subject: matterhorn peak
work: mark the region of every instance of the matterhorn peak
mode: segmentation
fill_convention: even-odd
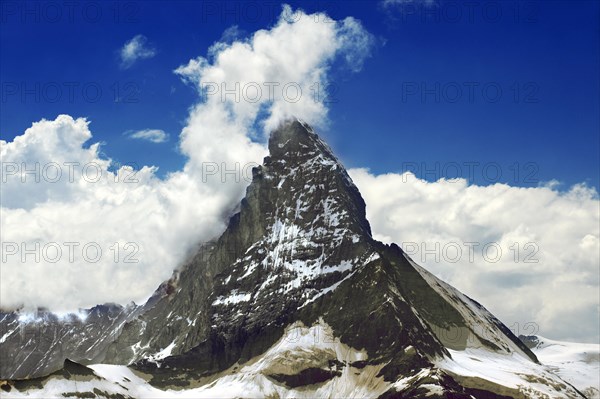
[[[124,309],[114,317],[96,317],[93,326],[82,323],[65,334],[93,336],[75,349],[51,338],[41,355],[51,360],[36,368],[33,363],[3,362],[3,377],[15,378],[44,375],[61,368],[66,358],[90,365],[106,385],[114,384],[114,392],[134,397],[177,390],[203,397],[300,397],[497,398],[526,397],[579,398],[581,394],[538,363],[535,355],[512,332],[485,308],[419,266],[396,245],[385,245],[373,239],[365,213],[365,202],[340,161],[309,125],[293,117],[273,131],[269,140],[270,154],[255,171],[237,213],[232,216],[225,232],[213,242],[204,245],[178,273],[176,278],[164,283],[144,306]]]

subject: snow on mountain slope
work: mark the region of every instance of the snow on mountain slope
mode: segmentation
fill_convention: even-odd
[[[266,398],[377,398],[389,392],[409,392],[407,398],[445,397],[448,387],[448,376],[467,387],[472,384],[474,389],[457,398],[511,398],[536,399],[575,398],[579,395],[566,384],[557,379],[548,367],[531,362],[527,357],[517,353],[510,354],[496,353],[484,348],[469,348],[462,351],[450,350],[451,358],[443,358],[434,367],[422,369],[413,375],[402,378],[394,382],[386,381],[380,373],[384,365],[368,364],[369,357],[366,351],[350,347],[339,340],[330,326],[321,319],[309,328],[299,321],[288,327],[281,339],[264,353],[242,364],[237,363],[228,369],[210,378],[198,382],[196,387],[181,389],[155,388],[140,374],[125,366],[99,364],[87,366],[87,375],[71,373],[49,377],[43,385],[20,392],[16,390],[0,395],[3,398],[63,398],[68,395],[107,397],[134,398]],[[499,395],[490,396],[480,389],[484,385]],[[586,349],[585,345],[576,347]]]
[[[483,348],[469,348],[463,351],[449,350],[453,359],[445,359],[436,365],[453,376],[460,382],[464,382],[461,377],[478,378],[495,384],[499,387],[510,388],[505,391],[501,388],[496,388],[494,392],[512,395],[515,390],[529,399],[557,398],[557,392],[563,392],[564,397],[578,397],[576,392],[567,382],[559,381],[548,367],[534,363],[517,353],[509,354],[496,353]]]
[[[505,386],[528,391],[532,398],[545,395],[552,397],[553,389],[547,389],[547,385],[554,385],[567,390],[569,383],[589,397],[594,390],[587,390],[591,374],[596,373],[590,381],[598,381],[598,345],[568,344],[545,339],[536,346],[530,347],[541,362],[549,367],[541,366],[532,362],[522,351],[522,346],[504,339],[503,324],[482,306],[453,287],[439,279],[422,267],[417,264],[405,254],[405,256],[413,266],[438,292],[449,300],[457,303],[457,308],[476,334],[469,332],[466,340],[467,346],[464,350],[448,347],[453,359],[445,359],[436,365],[454,375],[481,378]],[[480,342],[482,338],[497,344],[500,350],[492,351],[482,347]],[[553,374],[562,378],[568,384],[561,384]],[[577,367],[575,363],[579,361],[584,363],[584,367]],[[589,364],[595,360],[595,367]],[[486,319],[489,323],[480,323]],[[453,337],[453,341],[457,341],[458,337]]]
[[[542,363],[547,366],[556,374],[576,387],[590,399],[600,399],[600,344],[589,344],[555,341],[539,336],[528,336],[526,337],[521,337],[525,342],[529,343],[532,349]]]
[[[340,342],[339,338],[334,337],[331,327],[321,320],[311,327],[304,326],[301,322],[292,324],[286,331],[283,337],[262,355],[243,364],[233,366],[212,382],[192,391],[197,398],[266,397],[297,398],[317,398],[336,397],[353,398],[378,397],[388,389],[389,385],[381,376],[376,376],[382,367],[363,364],[368,357],[365,351],[352,348]],[[307,381],[312,381],[309,385],[303,385]]]
[[[290,326],[282,338],[264,354],[241,365],[235,365],[199,387],[185,390],[159,389],[152,386],[126,366],[108,365],[101,364],[88,366],[96,374],[87,381],[51,377],[40,389],[30,389],[24,392],[13,391],[0,395],[3,398],[65,398],[64,393],[77,393],[83,397],[89,392],[114,394],[137,398],[232,398],[236,397],[259,398],[269,397],[292,398],[316,398],[335,397],[354,398],[377,397],[389,389],[390,384],[385,382],[381,376],[376,376],[382,367],[364,365],[368,356],[365,351],[352,348],[340,342],[339,338],[334,337],[331,327],[321,320],[313,326],[307,327],[300,322]],[[315,381],[324,380],[306,387],[301,385],[302,381],[294,381],[296,375],[304,375],[306,379]],[[299,387],[289,389],[290,385]]]

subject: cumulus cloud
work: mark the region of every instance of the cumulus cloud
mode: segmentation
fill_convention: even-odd
[[[184,172],[173,173],[164,180],[156,178],[154,167],[144,167],[137,171],[124,165],[111,172],[111,161],[100,157],[98,143],[85,148],[85,144],[91,137],[88,120],[62,115],[52,121],[43,120],[35,124],[11,143],[0,142],[2,161],[2,257],[0,303],[6,308],[24,305],[30,307],[43,305],[56,310],[70,310],[106,302],[141,301],[154,290],[159,282],[169,277],[172,271],[198,242],[210,239],[223,229],[223,215],[234,207],[242,189],[239,183],[231,182],[218,191],[216,182],[203,183],[201,177],[188,175]]]
[[[377,238],[385,242],[396,242],[412,255],[413,259],[440,277],[483,304],[518,333],[535,333],[560,339],[598,341],[599,280],[600,250],[600,203],[596,189],[583,185],[575,185],[565,192],[556,191],[555,185],[527,188],[496,184],[487,186],[469,185],[464,179],[427,181],[416,178],[412,173],[373,175],[365,169],[354,169],[349,172],[366,200],[367,214]]]
[[[209,58],[199,57],[176,69],[183,80],[194,85],[207,101],[201,106],[203,110],[219,108],[223,117],[227,117],[231,123],[248,127],[258,119],[264,132],[273,129],[281,120],[294,115],[314,125],[320,126],[326,120],[327,108],[323,102],[324,92],[328,82],[327,72],[335,57],[343,57],[354,70],[359,70],[365,58],[369,56],[373,38],[358,21],[350,17],[340,21],[333,21],[325,14],[320,13],[307,15],[286,5],[276,25],[271,30],[259,30],[245,40],[231,43],[217,42],[210,48],[219,50]],[[192,144],[184,136],[183,145]],[[322,95],[314,95],[320,87]],[[212,123],[218,122],[211,116]],[[265,114],[263,119],[258,114]]]
[[[145,129],[143,130],[128,132],[126,134],[129,138],[146,140],[155,143],[160,143],[165,142],[169,139],[169,135],[162,130],[158,129]]]
[[[136,61],[151,58],[156,55],[156,50],[149,44],[147,39],[144,35],[138,34],[124,44],[120,51],[121,67],[124,69],[131,67]]]
[[[323,99],[310,96],[310,85],[327,85],[329,67],[337,58],[362,62],[361,53],[368,50],[360,36],[369,35],[354,18],[334,22],[323,14],[308,15],[285,6],[281,17],[271,29],[258,31],[245,39],[234,39],[241,33],[229,30],[206,57],[198,57],[175,71],[186,81],[201,89],[203,83],[225,84],[228,89],[251,82],[272,84],[277,88],[270,99],[266,92],[254,103],[240,93],[239,102],[231,94],[224,99],[219,95],[203,96],[200,102],[191,108],[187,123],[180,135],[180,149],[187,158],[184,168],[161,179],[155,173],[157,169],[148,165],[136,171],[101,157],[100,144],[93,143],[89,120],[65,115],[37,122],[11,142],[0,141],[0,150],[3,162],[1,207],[2,253],[4,257],[0,271],[0,302],[4,308],[20,306],[45,306],[55,310],[71,310],[107,302],[125,303],[145,300],[200,243],[214,238],[224,230],[228,217],[235,211],[251,179],[251,169],[267,154],[264,133],[292,114],[314,124],[324,124],[327,112]],[[121,54],[125,65],[154,55],[143,37],[137,36],[123,47]],[[293,88],[282,94],[282,87],[289,83],[296,84],[302,92],[299,101],[289,101]],[[163,135],[145,132],[139,136],[155,138]],[[359,45],[353,48],[348,41],[350,34]]]

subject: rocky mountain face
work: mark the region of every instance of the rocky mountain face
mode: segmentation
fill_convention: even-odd
[[[272,133],[269,143],[270,155],[253,172],[253,179],[238,212],[220,238],[199,248],[198,253],[153,295],[144,306],[121,309],[95,327],[88,320],[65,340],[54,340],[42,349],[52,361],[37,357],[23,367],[12,361],[2,368],[2,378],[32,376],[52,370],[67,357],[79,362],[125,365],[154,389],[175,392],[194,392],[200,397],[309,397],[498,398],[582,397],[577,390],[540,365],[535,355],[486,309],[414,263],[398,246],[381,244],[372,238],[361,195],[331,150],[306,123],[293,119]],[[14,326],[14,317],[0,320],[0,325]],[[85,339],[77,335],[79,331],[90,331]]]
[[[135,317],[139,310],[134,304],[126,307],[108,303],[83,311],[79,315],[71,314],[61,317],[46,310],[40,310],[34,315],[23,315],[18,312],[0,312],[0,372],[0,378],[7,379],[40,377],[60,369],[67,358],[90,362],[97,361],[109,344],[116,339],[123,324],[130,318]]]

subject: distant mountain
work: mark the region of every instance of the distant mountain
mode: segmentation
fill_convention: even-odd
[[[124,309],[108,321],[94,326],[84,322],[72,334],[85,333],[77,346],[74,336],[53,339],[43,348],[52,361],[42,368],[10,361],[2,367],[2,377],[15,379],[53,371],[65,357],[81,363],[105,363],[89,366],[101,380],[102,392],[131,396],[260,397],[505,398],[580,398],[584,396],[547,367],[540,364],[535,354],[484,307],[415,264],[396,244],[386,245],[373,239],[361,195],[332,151],[306,123],[292,119],[273,131],[269,141],[270,155],[253,172],[253,179],[237,212],[220,238],[201,247],[196,256],[159,288],[146,305]],[[62,389],[72,389],[64,380],[28,393],[60,397]],[[19,390],[17,381],[6,383],[13,393]],[[13,320],[9,332],[20,327]],[[86,386],[86,392],[94,394],[93,387]]]
[[[41,377],[59,369],[67,358],[88,363],[99,361],[104,358],[103,354],[109,344],[116,339],[125,321],[136,316],[141,309],[133,304],[126,307],[114,304],[105,304],[78,313],[60,317],[47,310],[40,309],[36,314],[22,315],[19,311],[7,312],[0,312],[0,368],[0,378],[8,379]]]

